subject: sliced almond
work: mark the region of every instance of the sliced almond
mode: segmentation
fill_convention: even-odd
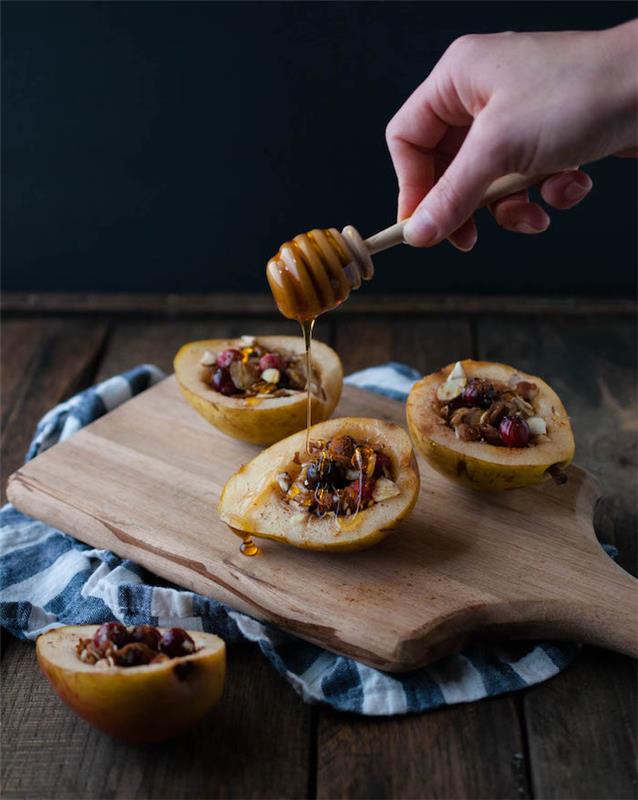
[[[380,477],[376,482],[372,496],[375,502],[379,502],[396,496],[401,493],[398,485],[393,481],[384,477]]]
[[[466,374],[460,361],[457,361],[454,367],[448,376],[447,380],[449,381],[451,380],[466,379]]]
[[[200,364],[204,366],[211,366],[216,363],[216,359],[215,355],[208,350],[206,350],[203,354],[200,360]]]
[[[467,378],[459,378],[452,380],[448,379],[447,381],[439,385],[437,389],[437,395],[438,399],[444,402],[448,402],[459,396],[462,392],[467,383]]]

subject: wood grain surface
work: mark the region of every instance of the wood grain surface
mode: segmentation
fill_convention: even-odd
[[[201,419],[185,401],[171,376],[27,464],[9,479],[8,498],[21,510],[91,544],[138,562],[156,574],[268,621],[324,647],[389,671],[411,670],[460,648],[472,635],[571,638],[638,655],[638,596],[634,580],[608,558],[595,541],[591,517],[599,494],[593,481],[578,468],[570,468],[568,484],[558,487],[552,484],[497,494],[478,493],[457,487],[420,460],[422,487],[415,509],[384,542],[358,554],[311,554],[276,543],[264,544],[262,557],[249,559],[238,552],[238,540],[214,513],[228,476],[261,449],[228,437]],[[404,404],[347,386],[335,416],[372,416],[404,424]],[[610,624],[610,613],[616,608],[616,619]]]
[[[156,748],[130,748],[91,729],[60,702],[38,672],[32,644],[2,636],[2,796],[8,798],[215,798],[219,797],[522,798],[634,798],[636,794],[636,661],[594,648],[584,648],[574,665],[548,682],[518,693],[414,716],[384,720],[355,717],[305,705],[251,644],[230,647],[226,696],[216,713],[190,735]],[[430,372],[461,355],[510,361],[564,385],[563,397],[576,425],[579,462],[597,474],[605,494],[595,517],[598,537],[619,546],[621,564],[635,573],[637,436],[636,381],[636,320],[615,304],[587,298],[586,308],[553,298],[495,300],[493,317],[478,297],[469,308],[445,298],[432,302],[412,297],[410,316],[383,315],[383,305],[365,316],[326,315],[320,337],[339,350],[346,372],[391,358]],[[237,302],[241,318],[226,304],[212,312],[206,297],[198,304],[178,302],[129,296],[111,309],[87,302],[85,296],[74,297],[73,317],[49,316],[52,311],[70,312],[56,297],[48,311],[38,296],[29,296],[29,309],[4,316],[2,357],[3,409],[8,409],[9,385],[17,389],[3,430],[5,475],[20,463],[39,414],[71,392],[146,359],[169,371],[175,345],[204,335],[229,336],[247,332],[295,332],[273,327],[281,321]],[[46,331],[81,322],[51,357],[39,357],[37,369],[26,368],[25,351],[35,357],[46,352]],[[604,375],[620,405],[612,412],[596,384]],[[96,332],[101,343],[93,351],[78,349],[80,337],[91,337]],[[595,354],[592,376],[592,357],[581,358],[585,341]],[[36,343],[27,343],[31,323],[40,334]],[[7,328],[15,322],[24,327],[9,339]]]

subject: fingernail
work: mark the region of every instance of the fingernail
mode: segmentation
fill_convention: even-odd
[[[435,239],[437,234],[436,226],[432,217],[425,208],[414,213],[410,218],[406,224],[403,231],[404,240],[409,244],[413,246],[425,246]]]
[[[581,199],[591,188],[593,184],[591,179],[587,174],[582,174],[567,184],[563,191],[564,199],[570,202]]]
[[[473,249],[476,244],[478,235],[477,231],[474,231],[472,237],[462,244],[452,241],[454,247],[462,252],[469,252]]]
[[[543,232],[548,228],[548,224],[540,227],[535,227],[530,224],[526,222],[520,222],[515,225],[515,230],[518,232],[528,234],[534,234],[538,233]]]

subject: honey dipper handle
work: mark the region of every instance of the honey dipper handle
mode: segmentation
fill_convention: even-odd
[[[489,186],[484,196],[480,208],[488,205],[498,199],[530,187],[542,181],[546,176],[531,176],[518,173],[511,173],[496,180]],[[407,220],[403,220],[373,235],[365,240],[365,245],[371,255],[388,249],[404,242],[403,229]]]

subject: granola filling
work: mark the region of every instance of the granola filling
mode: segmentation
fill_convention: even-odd
[[[508,384],[477,378],[467,379],[456,370],[437,391],[440,415],[461,441],[480,441],[496,446],[515,448],[534,446],[547,432],[545,420],[536,413],[534,401],[538,394],[538,385],[513,376]]]
[[[172,628],[163,632],[151,625],[139,625],[129,628],[117,622],[111,622],[100,625],[93,638],[80,638],[76,647],[78,659],[97,668],[120,667],[128,667],[160,663],[171,659],[190,655],[198,649],[189,634],[181,628]]]
[[[245,336],[241,340],[242,347],[228,349],[216,355],[206,351],[200,362],[202,366],[201,378],[208,386],[226,396],[257,397],[284,397],[296,392],[304,391],[307,383],[305,366],[302,357],[295,354],[268,350],[252,337]]]
[[[359,443],[346,434],[325,442],[320,440],[310,442],[309,451],[304,461],[298,452],[288,468],[277,475],[276,484],[283,500],[293,508],[321,518],[329,514],[340,516],[351,516],[377,503],[398,495],[401,491],[393,479],[391,459],[382,451],[364,443]]]

